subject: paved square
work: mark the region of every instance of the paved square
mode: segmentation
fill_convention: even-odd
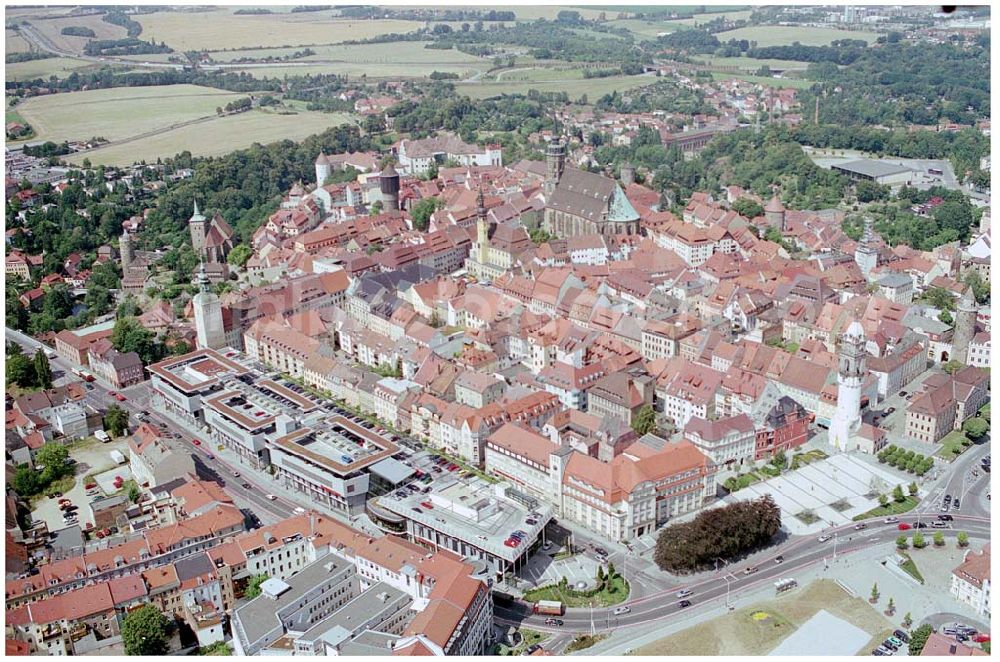
[[[853,656],[871,639],[871,635],[850,623],[835,616],[824,610],[820,610],[811,618],[770,652],[768,656],[792,656],[796,657],[813,656]]]
[[[722,499],[727,503],[758,498],[769,493],[782,510],[782,524],[793,536],[814,534],[828,527],[849,523],[853,517],[878,506],[877,497],[868,497],[869,494],[890,493],[896,485],[908,485],[913,479],[909,476],[896,473],[891,469],[878,464],[876,459],[852,453],[841,453],[805,466],[778,477],[752,485]],[[808,524],[794,516],[809,510],[819,519],[815,523]],[[850,506],[842,512],[830,506],[837,503],[845,503]]]

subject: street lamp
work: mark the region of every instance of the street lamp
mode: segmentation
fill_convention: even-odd
[[[726,602],[727,610],[732,610],[733,607],[730,601],[730,589],[731,581],[728,575],[724,575],[724,580],[726,581],[727,587]]]

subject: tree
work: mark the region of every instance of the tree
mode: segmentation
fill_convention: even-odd
[[[5,379],[7,384],[16,384],[25,388],[29,388],[34,387],[37,383],[34,362],[22,353],[20,346],[15,343],[7,343],[7,357],[5,371]]]
[[[613,562],[609,561],[608,564],[607,576],[609,580],[611,580],[618,576]]]
[[[232,265],[239,267],[240,269],[244,268],[247,262],[253,253],[251,247],[245,244],[240,244],[233,248],[227,258],[227,262]]]
[[[781,527],[781,511],[769,494],[758,499],[733,503],[701,513],[692,520],[669,525],[661,530],[657,540],[654,559],[660,569],[675,573],[686,573],[712,568],[718,557],[726,560],[742,556],[769,543]]]
[[[899,535],[896,540],[896,545],[898,549],[903,550],[908,549],[908,541],[905,535]]]
[[[128,433],[128,421],[129,415],[126,410],[113,403],[108,409],[103,420],[106,430],[114,437],[119,437]]]
[[[910,656],[919,656],[921,653],[929,637],[934,630],[930,624],[923,624],[911,633],[908,648],[908,652]]]
[[[116,311],[116,318],[133,317],[137,316],[142,313],[135,299],[134,295],[128,293]]]
[[[127,488],[127,496],[129,500],[133,503],[138,503],[141,497],[141,491],[138,485],[133,481],[129,481],[129,484]]]
[[[893,491],[893,499],[898,503],[905,501],[905,496],[903,490],[902,485],[897,485]]]
[[[911,482],[908,487],[908,491],[911,496],[915,496],[918,494],[919,490],[918,486],[916,482]]]
[[[645,404],[640,408],[632,422],[632,429],[640,436],[650,433],[656,429],[656,416],[654,408],[650,404]]]
[[[902,625],[904,629],[909,629],[912,624],[912,616],[910,612],[906,612],[902,621]]]
[[[940,531],[936,531],[933,536],[933,540],[934,546],[939,547],[944,546],[945,542],[943,533]]]
[[[21,497],[27,497],[40,493],[39,474],[27,465],[22,465],[16,469],[12,483],[14,489]]]
[[[943,370],[949,374],[954,374],[959,370],[965,367],[964,364],[957,360],[953,359],[941,365]]]
[[[45,352],[40,349],[36,351],[34,358],[34,366],[36,382],[41,388],[46,389],[52,388],[52,373],[48,357]]]
[[[59,478],[65,475],[70,466],[68,463],[69,455],[68,449],[60,443],[50,442],[43,445],[38,451],[36,455],[36,465],[44,465],[47,472],[51,472],[52,478]]]
[[[925,548],[927,544],[921,531],[916,531],[913,535],[912,544],[915,549],[920,549]]]
[[[147,604],[126,614],[121,630],[125,651],[129,655],[165,655],[169,649],[169,638],[170,623],[164,614],[151,604]]]
[[[739,198],[731,204],[732,210],[749,219],[752,219],[763,215],[763,207],[757,202],[748,198]]]
[[[941,287],[929,287],[919,299],[938,309],[951,311],[955,310],[956,306],[955,296],[948,290]]]
[[[370,216],[374,216],[381,213],[383,209],[383,203],[381,200],[377,200],[372,203],[369,209]]]
[[[788,464],[787,456],[784,450],[778,450],[774,455],[771,460],[771,464],[780,471],[785,469]]]
[[[270,577],[265,574],[254,575],[249,581],[245,595],[246,598],[251,599],[258,597],[261,593],[260,585]]]
[[[963,424],[962,428],[966,435],[972,439],[979,439],[985,435],[989,428],[989,424],[986,419],[979,417],[972,417]]]
[[[880,504],[880,506],[885,507],[887,506],[889,502],[889,498],[884,494],[879,494],[878,496],[878,500]]]
[[[414,227],[421,231],[425,231],[429,226],[429,221],[432,214],[439,208],[441,201],[435,197],[429,197],[421,200],[414,205],[411,211],[411,215]]]
[[[949,326],[953,324],[954,320],[952,314],[946,310],[942,310],[938,316],[939,321]]]
[[[871,590],[871,602],[877,602],[880,596],[879,589],[878,591],[877,583],[874,583]]]
[[[890,597],[887,605],[887,609],[886,611],[890,614],[894,612],[895,607],[894,598]]]
[[[603,566],[598,565],[597,572],[597,578],[598,584],[603,584],[605,578]]]
[[[138,319],[134,317],[118,318],[115,324],[111,337],[112,345],[120,352],[125,353],[133,351],[137,353],[144,364],[154,363],[161,358],[163,348],[156,343],[152,332],[142,326]]]
[[[968,546],[969,542],[968,535],[966,532],[962,531],[957,534],[957,543],[960,548],[964,548],[964,547]]]

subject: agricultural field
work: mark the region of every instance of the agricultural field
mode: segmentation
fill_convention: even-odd
[[[191,85],[149,87],[125,87],[65,93],[27,99],[18,105],[18,111],[36,129],[37,139],[57,141],[102,137],[114,141],[166,128],[176,124],[208,116],[215,116],[215,108],[246,95]]]
[[[198,12],[183,11],[153,13],[134,17],[144,28],[142,38],[164,42],[176,51],[198,50],[247,49],[258,47],[290,47],[317,44],[332,44],[350,40],[370,38],[381,34],[411,32],[424,25],[419,21],[335,19],[330,12],[285,13],[269,15],[234,15],[232,9]]]
[[[531,81],[522,81],[479,83],[458,83],[455,90],[460,94],[467,95],[473,98],[484,98],[508,94],[526,94],[530,88],[542,92],[566,92],[572,101],[586,93],[591,102],[607,93],[632,89],[653,83],[655,78],[643,75],[641,76],[615,76],[606,78],[553,80],[549,82]]]
[[[336,45],[310,47],[317,53],[309,57],[266,66],[255,66],[249,63],[244,67],[226,69],[236,71],[245,71],[259,78],[328,73],[348,74],[354,76],[364,75],[375,78],[392,76],[419,77],[427,76],[434,71],[456,73],[464,78],[479,72],[484,72],[492,66],[491,58],[480,58],[455,50],[440,50],[423,48],[426,42],[400,42],[387,49],[385,44],[369,44],[352,46]],[[244,57],[261,58],[270,56],[281,57],[301,49],[289,48],[275,49],[253,49],[213,53],[213,58],[221,63]]]
[[[625,19],[611,21],[609,25],[627,29],[639,40],[652,40],[661,35],[671,33],[681,29],[678,25],[679,21],[671,21],[659,19],[654,20],[644,19]]]
[[[75,26],[88,28],[94,31],[97,39],[121,39],[127,36],[126,28],[104,22],[100,15],[88,15],[38,20],[31,20],[32,25],[48,39],[58,49],[69,51],[75,53],[82,54],[84,47],[89,40],[85,37],[68,36],[60,34],[63,28]]]
[[[16,53],[29,52],[31,49],[27,40],[14,30],[6,29],[5,32],[5,54]]]
[[[297,141],[335,126],[354,121],[351,115],[340,113],[302,112],[286,115],[256,110],[225,117],[212,117],[206,120],[151,135],[67,157],[70,162],[80,163],[87,157],[94,165],[103,164],[125,165],[142,160],[150,162],[160,157],[169,157],[186,150],[197,156],[216,156],[247,147],[254,143],[266,144],[285,139]]]
[[[837,39],[859,39],[872,43],[879,37],[878,33],[871,32],[800,26],[772,26],[768,25],[743,28],[720,33],[716,35],[720,42],[725,42],[731,39],[755,41],[759,47],[789,45],[797,41],[803,45],[810,46],[818,46],[827,45]]]
[[[771,59],[758,59],[746,57],[710,57],[700,56],[698,61],[708,66],[715,67],[736,67],[744,71],[755,72],[765,65],[775,70],[802,71],[807,69],[809,63],[791,60]]]
[[[5,64],[5,80],[10,81],[20,81],[41,78],[46,79],[53,75],[64,78],[75,72],[79,72],[91,68],[98,68],[93,62],[68,58],[53,57],[44,59],[9,64]]]
[[[711,72],[714,80],[723,80],[738,79],[766,86],[780,88],[808,89],[813,83],[813,81],[791,78],[778,78],[718,72]]]
[[[681,19],[670,22],[672,23],[690,26],[695,26],[703,24],[719,18],[724,18],[735,21],[749,19],[753,10],[741,9],[743,10],[720,11],[722,12],[696,14],[689,18]]]
[[[765,655],[822,609],[848,622],[874,636],[892,632],[888,621],[862,598],[850,596],[833,581],[819,580],[780,597],[762,602],[701,623],[636,650],[635,655]]]

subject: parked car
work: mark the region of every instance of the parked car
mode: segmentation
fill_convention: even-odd
[[[904,630],[896,629],[893,634],[904,643],[908,643],[910,638],[908,634]]]
[[[954,509],[959,510],[960,508],[961,503],[959,498],[954,499],[952,506],[953,504]]]

